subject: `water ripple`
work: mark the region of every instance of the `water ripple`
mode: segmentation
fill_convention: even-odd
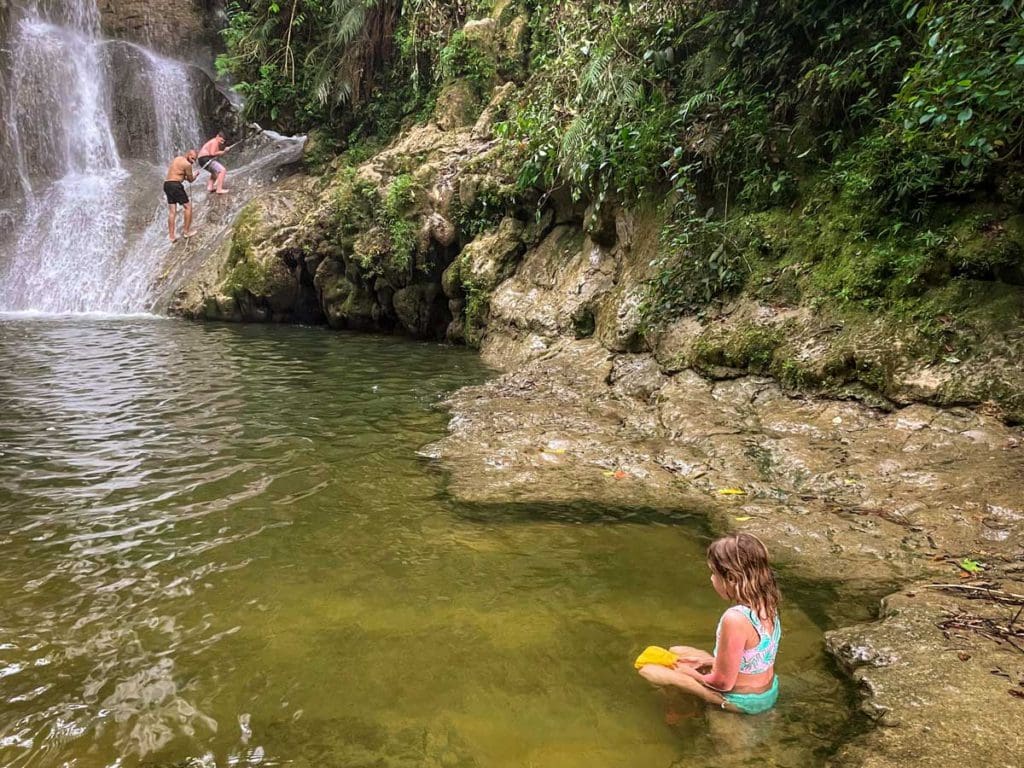
[[[233,599],[230,585],[280,547],[280,536],[307,515],[357,502],[351,490],[379,471],[387,472],[383,487],[410,485],[416,463],[395,456],[412,457],[420,439],[432,439],[443,420],[428,407],[446,390],[477,374],[471,356],[385,340],[362,340],[317,333],[187,326],[149,319],[0,317],[0,466],[0,537],[6,557],[0,569],[0,676],[5,707],[0,714],[0,764],[7,766],[130,765],[166,750],[196,755],[222,725],[208,710],[215,689],[198,687],[196,660],[208,659],[243,627],[220,620]],[[244,746],[228,760],[233,764],[270,764],[260,746]],[[380,510],[398,509],[399,501],[384,496]],[[86,754],[107,754],[100,763]]]

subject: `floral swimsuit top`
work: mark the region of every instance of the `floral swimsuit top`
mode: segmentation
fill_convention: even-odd
[[[738,611],[749,620],[759,635],[760,641],[755,647],[744,650],[740,661],[739,672],[745,674],[757,674],[765,672],[773,666],[778,650],[781,634],[781,624],[777,615],[773,623],[773,632],[769,635],[765,633],[761,622],[756,612],[747,606],[737,605],[730,608],[726,611]],[[718,638],[720,634],[722,619],[720,619],[716,632],[716,642],[713,655],[717,656]]]

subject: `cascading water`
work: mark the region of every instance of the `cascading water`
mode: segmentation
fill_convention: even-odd
[[[67,0],[26,9],[13,30],[6,120],[21,192],[21,204],[6,215],[17,217],[6,256],[0,253],[0,310],[13,311],[131,313],[150,309],[149,286],[169,246],[155,237],[166,209],[154,203],[164,168],[174,155],[199,144],[202,137],[199,116],[186,67],[135,45],[101,39],[95,0]],[[127,155],[120,150],[113,101],[125,94],[112,92],[110,59],[117,53],[129,67],[135,84],[131,121],[152,129],[142,152],[131,146]],[[139,199],[154,201],[140,211]]]

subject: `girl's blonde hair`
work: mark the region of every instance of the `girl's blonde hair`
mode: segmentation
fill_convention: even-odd
[[[707,561],[709,566],[720,578],[729,599],[752,608],[762,620],[775,620],[781,596],[769,560],[768,549],[756,536],[744,533],[736,533],[717,539],[710,544],[707,551]]]

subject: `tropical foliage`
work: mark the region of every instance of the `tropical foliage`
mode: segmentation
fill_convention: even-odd
[[[379,127],[374,122],[395,123],[395,113],[410,113],[431,91],[439,74],[439,55],[472,8],[465,0],[236,0],[227,5],[228,26],[223,32],[227,51],[216,60],[219,71],[235,80],[235,89],[245,97],[248,116],[289,132],[318,128],[330,134],[362,124],[372,131]]]
[[[840,3],[823,0],[596,0],[592,2],[509,0],[501,12],[528,16],[528,62],[506,119],[497,125],[505,168],[515,176],[514,199],[542,205],[555,192],[593,206],[661,203],[666,223],[647,306],[653,318],[692,310],[748,285],[754,277],[774,280],[765,259],[841,301],[898,303],[955,278],[1014,279],[1016,230],[1003,222],[1024,200],[1024,10],[1020,1],[886,0]],[[443,79],[462,78],[484,99],[496,77],[495,63],[469,45],[461,29],[466,19],[494,10],[491,2],[412,0],[238,0],[229,7],[227,50],[219,65],[236,79],[252,114],[286,129],[318,128],[339,138],[397,130],[401,120],[425,115]],[[775,214],[806,219],[805,233],[782,248]],[[951,206],[979,208],[968,216],[952,215]]]

